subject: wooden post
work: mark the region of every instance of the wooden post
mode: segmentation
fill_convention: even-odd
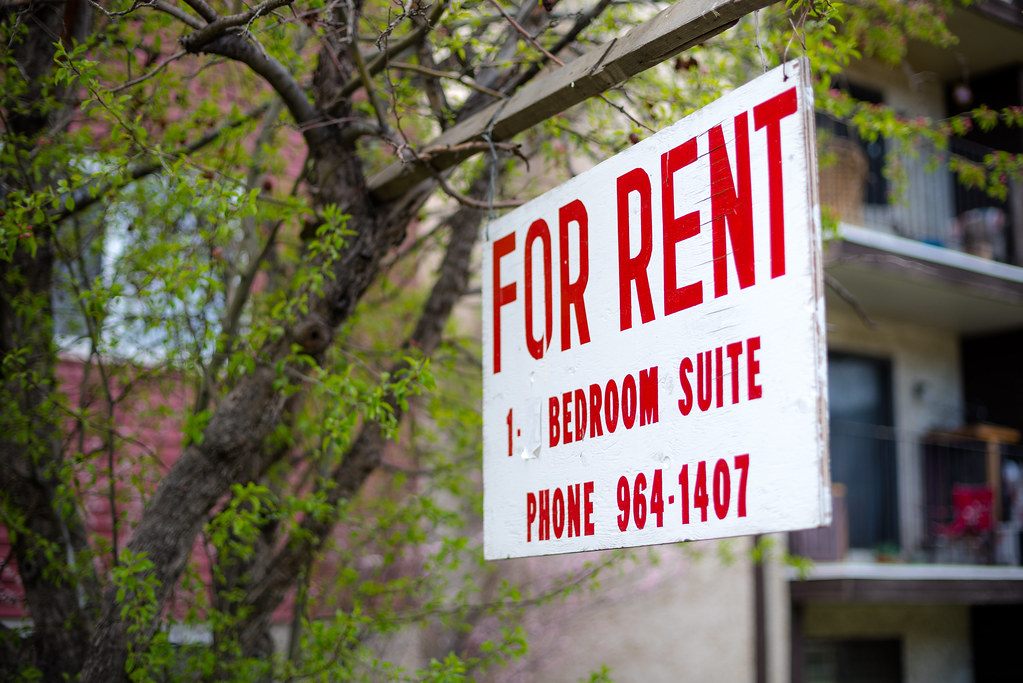
[[[508,98],[498,101],[449,129],[420,150],[430,152],[429,166],[417,160],[393,163],[370,179],[369,187],[380,202],[396,199],[433,173],[439,173],[478,153],[479,149],[455,149],[468,143],[485,141],[484,134],[494,142],[504,141],[584,100],[597,95],[639,73],[727,29],[748,13],[772,4],[776,0],[683,0],[670,6],[654,17],[635,27],[622,37],[593,49],[564,66],[530,82]]]

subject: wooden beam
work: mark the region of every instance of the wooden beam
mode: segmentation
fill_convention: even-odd
[[[484,140],[483,136],[489,132],[493,142],[504,141],[542,121],[623,82],[629,78],[727,29],[748,13],[772,4],[777,0],[679,0],[652,18],[634,28],[623,36],[591,50],[563,67],[534,79],[507,99],[498,101],[449,129],[421,149],[432,150],[430,164],[434,172],[441,172],[477,153],[478,149],[463,149],[447,152],[441,150]],[[382,201],[395,199],[432,174],[422,162],[414,161],[409,163],[395,162],[371,178],[368,184],[375,197]]]

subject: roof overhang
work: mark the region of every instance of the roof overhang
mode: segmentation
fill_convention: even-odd
[[[874,230],[842,224],[837,237],[825,242],[825,263],[828,280],[828,307],[848,307],[867,318],[880,317],[901,320],[966,335],[990,333],[1023,327],[1023,268],[1006,264]]]
[[[791,600],[796,604],[821,603],[951,604],[1023,604],[1023,568],[967,565],[935,565],[868,563],[818,563],[805,579],[791,575],[789,584]]]
[[[959,40],[952,46],[938,46],[915,40],[909,41],[905,64],[908,69],[914,72],[929,72],[935,74],[943,81],[968,81],[970,75],[982,74],[1004,67],[1023,63],[1023,17],[1020,0],[998,0],[990,2],[980,2],[968,8],[955,8],[947,19],[947,26]]]

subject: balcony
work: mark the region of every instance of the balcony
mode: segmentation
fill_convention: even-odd
[[[948,153],[939,153],[922,142],[910,153],[892,153],[885,139],[868,142],[860,139],[843,123],[820,115],[818,121],[820,154],[820,198],[825,214],[839,222],[1010,265],[1023,265],[1023,184],[1009,181],[1005,198],[994,197],[979,189],[967,187],[952,171],[947,160],[950,156],[982,168],[996,151],[967,140],[953,139]],[[884,168],[887,156],[891,166]]]
[[[790,535],[790,552],[820,562],[868,561],[894,563],[1020,566],[1022,534],[1019,521],[1023,518],[1023,448],[1018,430],[988,425],[973,425],[956,431],[931,432],[919,443],[923,499],[920,507],[924,532],[922,541],[906,548],[900,543],[898,530],[893,518],[897,513],[894,444],[888,427],[863,428],[856,442],[837,434],[840,449],[857,451],[851,459],[847,453],[839,459],[855,463],[854,467],[836,461],[833,489],[833,523],[830,527],[796,532]]]
[[[1019,517],[1023,509],[1023,449],[1019,444],[1020,434],[1015,430],[979,425],[952,432],[933,432],[919,442],[923,501],[918,507],[925,531],[922,541],[904,545],[884,541],[864,547],[863,538],[884,539],[884,527],[877,524],[898,502],[879,495],[877,474],[833,484],[833,523],[829,527],[790,533],[789,540],[790,553],[815,561],[807,576],[790,575],[790,595],[795,604],[850,602],[902,604],[937,603],[960,604],[1016,604],[1023,601],[1023,574]],[[866,460],[891,472],[882,458],[896,450],[887,428],[878,428],[874,443],[864,441]],[[862,485],[873,477],[874,484]]]
[[[924,477],[926,533],[924,549],[935,563],[1017,565],[1021,563],[1021,535],[1020,522],[1023,518],[1023,452],[1018,431],[990,425],[974,425],[954,432],[935,432],[926,437],[922,446]]]

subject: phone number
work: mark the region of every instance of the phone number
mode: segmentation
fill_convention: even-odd
[[[730,515],[742,518],[747,516],[746,493],[749,470],[749,454],[734,456],[731,462],[723,457],[712,463],[705,461],[683,465],[677,476],[677,486],[671,483],[665,499],[664,474],[662,469],[655,469],[649,478],[646,473],[640,472],[631,479],[622,475],[617,483],[618,527],[622,533],[632,528],[643,530],[651,520],[659,527],[663,526],[666,506],[674,506],[677,498],[680,509],[681,525],[695,523],[698,514],[700,522],[707,522],[712,511],[717,519],[723,520]]]

